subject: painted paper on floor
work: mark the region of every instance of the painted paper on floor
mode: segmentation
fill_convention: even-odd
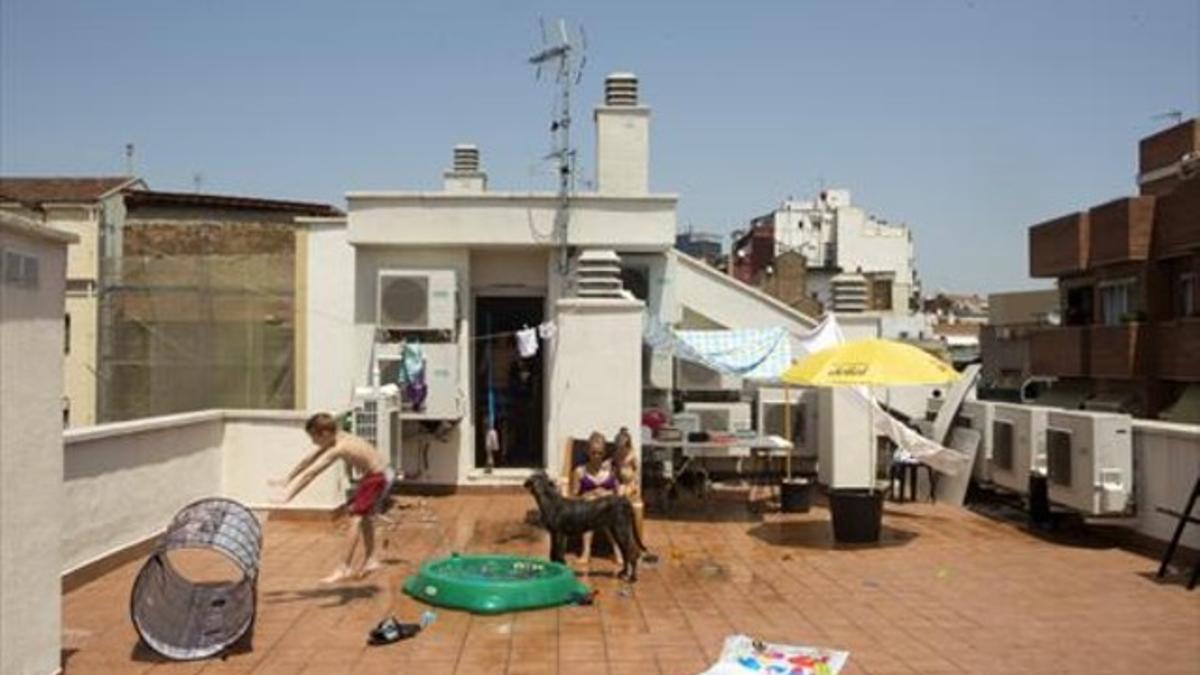
[[[718,662],[701,675],[746,675],[752,673],[760,675],[836,675],[845,666],[850,652],[815,647],[786,645],[760,642],[744,634],[727,637]]]

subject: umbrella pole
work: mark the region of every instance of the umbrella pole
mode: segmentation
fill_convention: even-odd
[[[785,433],[785,438],[792,447],[788,449],[785,459],[786,474],[789,481],[792,479],[792,456],[794,449],[794,445],[792,423],[792,411],[790,397],[790,388],[785,382],[784,386],[785,404],[785,423],[784,427]]]

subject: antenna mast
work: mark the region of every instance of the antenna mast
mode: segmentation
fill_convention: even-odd
[[[571,144],[570,132],[571,122],[571,88],[580,81],[586,61],[586,35],[580,25],[577,39],[573,41],[564,18],[557,21],[557,42],[551,45],[544,21],[539,20],[543,45],[543,49],[529,58],[528,62],[536,67],[536,77],[540,79],[543,66],[553,68],[558,89],[556,108],[550,127],[553,140],[553,150],[543,159],[552,159],[556,162],[558,178],[558,202],[554,222],[554,235],[558,242],[560,250],[559,273],[565,275],[568,269],[567,233],[569,221],[570,198],[575,189],[575,168],[576,152]]]

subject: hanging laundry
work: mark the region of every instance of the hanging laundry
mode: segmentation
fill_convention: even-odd
[[[526,327],[516,333],[518,351],[521,358],[531,358],[537,354],[538,348],[538,335],[536,329]]]
[[[401,349],[400,372],[400,379],[403,385],[403,400],[416,412],[424,411],[424,404],[428,394],[428,387],[426,381],[426,362],[419,342],[414,340],[405,343]]]
[[[556,334],[556,326],[552,321],[547,321],[538,326],[538,334],[541,339],[549,341],[549,340],[553,340]]]

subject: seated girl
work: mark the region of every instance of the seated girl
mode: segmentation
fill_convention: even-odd
[[[637,502],[640,497],[640,474],[630,433],[626,427],[621,427],[614,439],[615,450],[612,460],[612,466],[618,478],[618,494],[625,496],[633,502]]]
[[[620,480],[610,460],[606,458],[606,442],[603,434],[594,431],[588,438],[587,458],[585,462],[572,470],[571,496],[586,499],[592,499],[620,493]],[[579,560],[579,564],[587,564],[590,560],[592,532],[583,533],[582,551]]]

